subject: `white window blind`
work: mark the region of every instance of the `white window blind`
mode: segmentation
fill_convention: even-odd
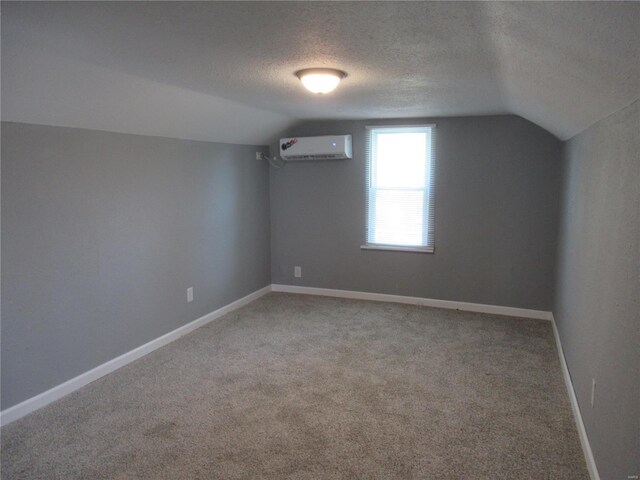
[[[367,227],[365,248],[434,252],[434,170],[433,125],[418,126],[368,127],[367,158]]]

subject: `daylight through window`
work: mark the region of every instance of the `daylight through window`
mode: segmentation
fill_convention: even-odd
[[[376,248],[433,252],[434,246],[433,211],[433,134],[434,126],[406,126],[404,127],[369,127],[367,170],[367,235],[365,248]]]

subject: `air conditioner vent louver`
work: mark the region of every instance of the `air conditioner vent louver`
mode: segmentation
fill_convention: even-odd
[[[331,155],[328,154],[324,155],[306,155],[286,156],[287,160],[291,161],[298,160],[325,160],[340,159],[344,159],[345,157],[341,155]]]
[[[305,137],[296,137],[284,138],[280,140],[280,155],[284,160],[291,161],[335,160],[348,159],[352,158],[352,139],[351,135],[335,135],[333,136]]]

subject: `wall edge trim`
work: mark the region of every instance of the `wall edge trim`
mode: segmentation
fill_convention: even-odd
[[[536,310],[502,306],[445,300],[377,293],[312,287],[277,284],[272,284],[272,292],[293,293],[365,300],[407,304],[466,311],[471,312],[493,314],[524,318],[552,321],[552,313],[548,311]]]
[[[556,323],[555,318],[552,313],[551,318],[554,336],[562,371],[574,418],[584,456],[589,474],[591,480],[600,480],[600,478],[586,430],[571,377],[568,368]]]
[[[224,315],[248,304],[272,291],[271,285],[262,288],[201,317],[150,341],[54,387],[21,402],[0,412],[0,426],[6,425],[55,401],[120,368],[138,359],[217,319]]]

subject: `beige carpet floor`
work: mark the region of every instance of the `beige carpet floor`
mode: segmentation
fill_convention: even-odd
[[[1,429],[1,479],[477,479],[542,480],[588,479],[549,322],[383,303],[272,293],[32,414]]]

